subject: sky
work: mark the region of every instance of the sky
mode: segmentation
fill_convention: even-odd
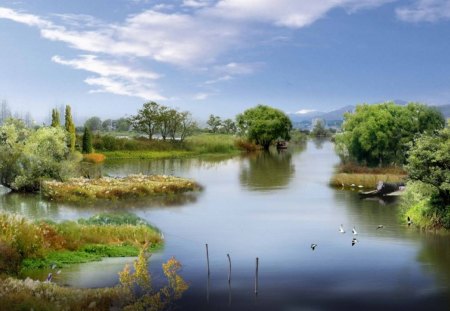
[[[135,114],[144,102],[151,101],[191,113],[196,119],[206,119],[211,113],[228,119],[257,104],[269,105],[290,113],[313,110],[330,111],[343,106],[399,99],[437,105],[450,103],[450,1],[446,0],[175,0],[38,0],[28,1],[0,0],[0,100],[7,100],[13,111],[30,112],[36,120],[41,120],[49,115],[52,108],[70,104],[77,119],[96,115],[103,119]]]

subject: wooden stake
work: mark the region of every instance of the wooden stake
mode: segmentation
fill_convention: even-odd
[[[229,254],[227,254],[228,259],[229,263],[228,279],[228,283],[232,282],[231,281],[231,259]]]
[[[259,279],[258,281],[259,265],[259,259],[257,256],[256,261],[256,265],[255,282],[255,295],[258,295],[258,283]]]
[[[208,278],[210,275],[210,271],[209,258],[208,245],[206,242],[206,250],[207,264],[207,268]]]

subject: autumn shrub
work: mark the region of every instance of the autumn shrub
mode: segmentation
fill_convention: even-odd
[[[91,153],[87,154],[84,154],[83,156],[83,160],[87,162],[89,162],[95,164],[103,163],[106,159],[106,157],[104,154],[98,153]]]

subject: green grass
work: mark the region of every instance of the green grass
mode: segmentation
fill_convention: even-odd
[[[197,153],[193,151],[183,150],[162,151],[146,150],[121,150],[119,151],[106,151],[102,153],[108,158],[106,159],[148,159],[152,160],[172,158],[182,158],[191,157],[197,155]]]

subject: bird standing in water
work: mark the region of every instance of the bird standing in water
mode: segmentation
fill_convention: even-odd
[[[356,227],[353,227],[352,232],[355,236],[356,235],[358,234],[355,228]]]
[[[342,223],[339,228],[339,232],[341,233],[345,233],[345,229],[344,231]]]
[[[353,238],[352,241],[352,246],[353,246],[359,241],[355,238]]]
[[[314,251],[317,246],[317,244],[313,244],[315,243],[311,244],[311,249]]]

